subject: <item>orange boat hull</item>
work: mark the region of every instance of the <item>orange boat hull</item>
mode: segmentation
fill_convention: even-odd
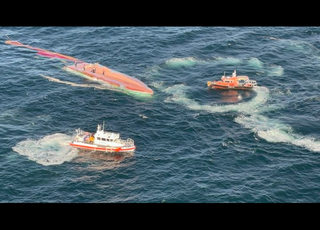
[[[233,90],[251,90],[254,88],[252,87],[244,87],[234,86],[236,87],[232,86],[226,86],[216,85],[212,85],[208,87],[214,89],[218,89]]]
[[[69,70],[70,72],[74,72],[86,76],[86,78],[94,80],[98,79],[120,89],[128,91],[130,94],[131,92],[138,93],[144,95],[153,95],[153,90],[149,88],[146,84],[137,79],[121,73],[110,69],[97,63],[95,64],[86,63],[78,59],[72,57],[57,53],[23,44],[17,41],[7,41],[4,43],[8,44],[22,47],[37,51],[37,54],[45,57],[52,58],[56,58],[63,59],[75,62],[75,65],[64,67],[65,70]]]
[[[82,62],[75,65],[65,67],[65,70],[70,70],[68,71],[79,73],[86,76],[86,78],[93,80],[97,79],[108,83],[115,87],[128,90],[146,94],[153,95],[153,90],[149,88],[149,87],[139,80],[134,78],[118,72],[110,69],[104,66],[98,64],[94,64],[86,63]]]
[[[112,152],[131,152],[135,150],[136,149],[135,145],[134,147],[126,148],[119,148],[103,147],[93,146],[83,145],[72,143],[70,143],[70,146],[81,149],[89,150],[94,151]]]
[[[233,85],[225,83],[226,82],[209,82],[211,81],[207,82],[208,87],[214,89],[218,89],[233,90],[231,89],[236,90],[252,90],[253,88],[253,86],[241,86],[233,84]]]

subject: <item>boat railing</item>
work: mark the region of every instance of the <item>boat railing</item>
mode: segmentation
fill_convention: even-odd
[[[245,84],[249,84],[248,83],[252,85],[253,86],[257,86],[257,82],[254,80],[249,80],[245,81]]]
[[[76,129],[76,132],[75,141],[83,143],[88,143],[92,144],[93,142],[94,141],[90,140],[90,136],[92,135],[91,133],[87,132],[84,131],[79,128],[80,129]]]
[[[130,138],[129,137],[126,141],[125,146],[128,147],[133,147],[134,145],[134,141]]]
[[[124,145],[126,147],[130,147],[134,146],[134,141],[132,139],[128,138],[127,140],[119,139],[118,139],[114,142]]]
[[[84,134],[84,131],[79,128],[75,130],[77,131],[76,132],[77,136],[80,136]]]

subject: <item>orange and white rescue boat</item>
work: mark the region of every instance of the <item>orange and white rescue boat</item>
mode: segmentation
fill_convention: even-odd
[[[121,139],[119,133],[109,132],[104,131],[104,126],[102,129],[100,124],[98,125],[96,133],[92,133],[86,132],[80,129],[80,128],[76,130],[77,133],[74,139],[70,144],[71,146],[76,148],[94,151],[107,152],[133,152],[136,148],[133,140],[129,138],[126,140]]]
[[[207,84],[209,88],[218,89],[227,89],[246,90],[250,90],[257,86],[257,82],[254,80],[250,80],[248,76],[236,76],[236,70],[235,70],[230,78],[230,76],[225,76],[225,75],[221,77],[221,81],[208,81]]]

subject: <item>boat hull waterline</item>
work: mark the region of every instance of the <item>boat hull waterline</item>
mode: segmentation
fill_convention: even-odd
[[[216,84],[209,83],[207,84],[209,88],[216,89],[232,90],[251,90],[254,88],[252,87],[244,87],[232,86],[228,86]]]
[[[110,147],[103,147],[96,145],[87,144],[79,142],[74,142],[70,143],[70,146],[81,149],[94,151],[107,152],[131,152],[135,151],[136,147],[127,147],[129,148],[123,147],[114,148]]]

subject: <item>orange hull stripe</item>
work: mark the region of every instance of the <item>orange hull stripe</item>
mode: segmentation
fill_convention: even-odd
[[[94,147],[86,146],[78,145],[71,143],[70,144],[71,146],[76,147],[87,149],[99,150],[104,151],[126,151],[135,150],[135,147],[125,149],[119,148],[121,149],[115,148],[108,148]]]

